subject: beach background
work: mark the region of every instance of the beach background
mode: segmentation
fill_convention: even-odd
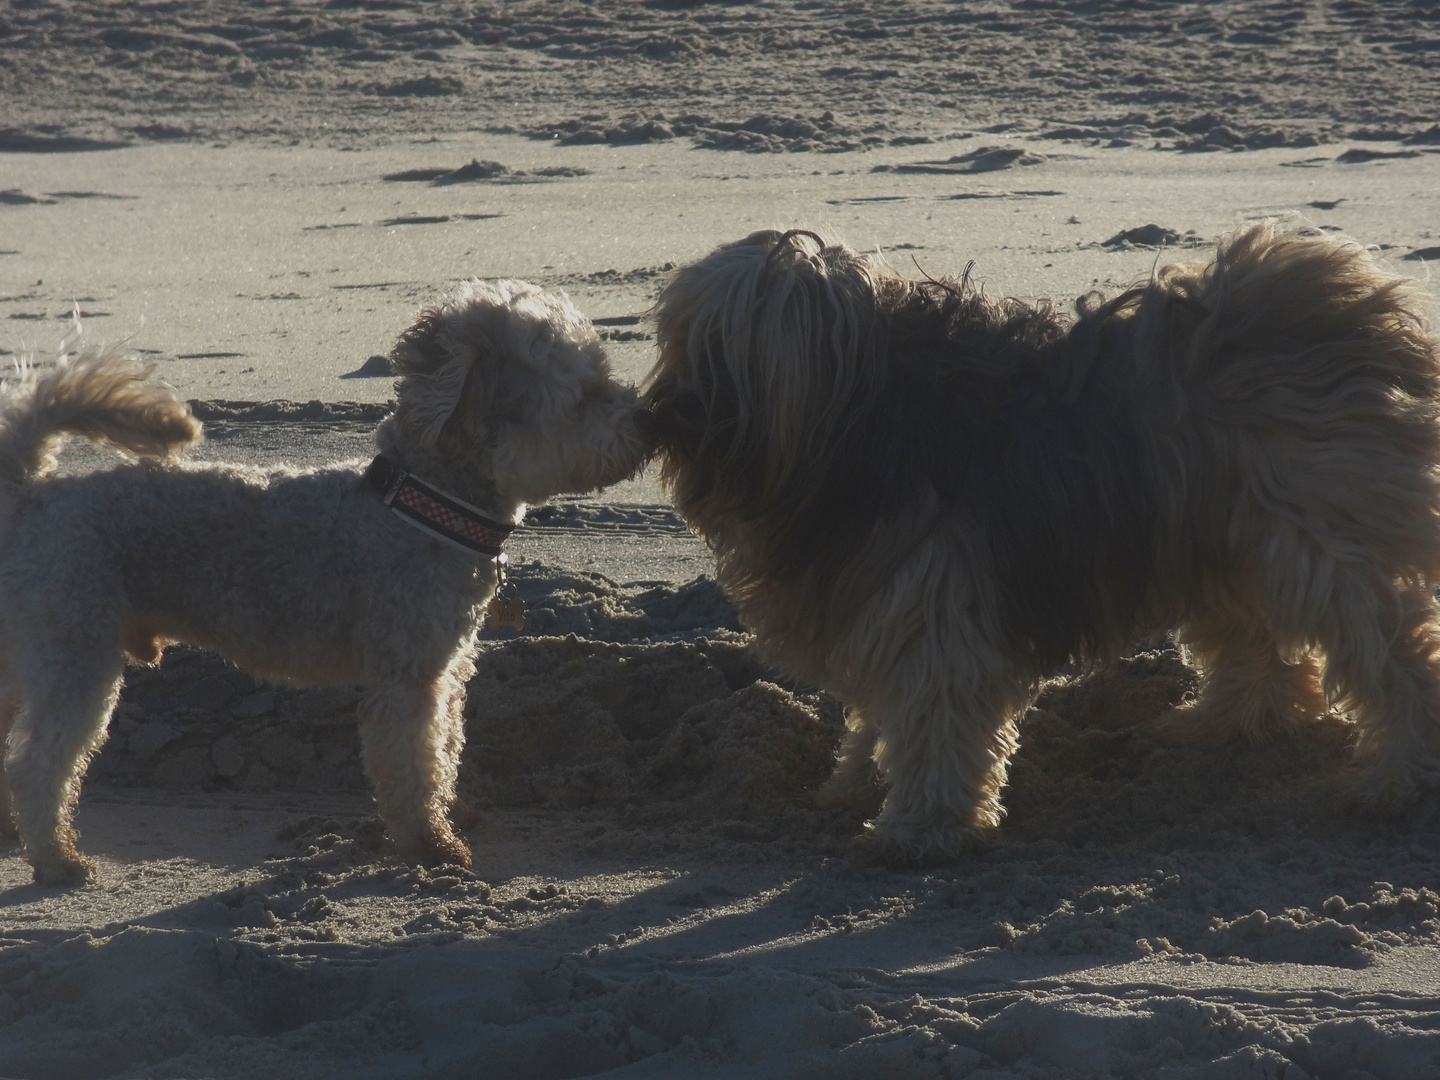
[[[484,811],[472,871],[409,869],[388,857],[359,763],[352,691],[265,687],[206,653],[172,647],[159,668],[132,670],[77,819],[98,883],[74,892],[38,888],[14,846],[0,842],[0,1078],[899,1077],[1359,1080],[1440,1076],[1440,797],[1395,820],[1365,816],[1342,797],[1347,731],[1336,726],[1265,746],[1178,749],[1152,740],[1143,725],[1195,689],[1195,672],[1163,644],[1050,686],[1025,721],[997,847],[946,866],[905,873],[863,862],[850,847],[861,821],[814,809],[842,722],[833,700],[762,666],[712,579],[708,557],[648,477],[536,508],[510,548],[530,617],[525,633],[487,632],[470,696],[462,793]],[[565,289],[596,322],[620,377],[638,382],[654,358],[648,308],[666,272],[756,228],[808,227],[882,253],[907,274],[971,274],[991,292],[1067,304],[1087,289],[1113,290],[1257,217],[1289,213],[1369,246],[1398,271],[1427,280],[1440,253],[1440,6],[1432,0],[1163,3],[1152,0],[789,3],[595,2],[81,3],[12,2],[0,19],[0,358],[50,363],[78,313],[85,340],[129,342],[190,400],[208,428],[203,458],[310,465],[365,456],[392,389],[382,356],[420,308],[466,277],[517,277]],[[65,469],[105,467],[105,454],[76,446]]]

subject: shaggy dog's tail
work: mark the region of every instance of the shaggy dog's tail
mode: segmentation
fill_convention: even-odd
[[[1118,302],[1134,305],[1128,320],[1138,379],[1147,379],[1145,424],[1160,448],[1156,458],[1176,465],[1159,487],[1163,515],[1196,551],[1203,523],[1225,522],[1229,532],[1211,537],[1216,550],[1243,544],[1240,521],[1252,520],[1252,536],[1276,537],[1274,521],[1350,559],[1386,560],[1392,576],[1416,570],[1440,582],[1440,343],[1428,320],[1429,299],[1417,281],[1393,273],[1358,244],[1284,222],[1264,221],[1245,225],[1220,242],[1213,259],[1165,266]],[[1211,471],[1207,487],[1189,487],[1188,476],[1202,486],[1200,462]],[[1311,596],[1326,595],[1317,583]]]
[[[1382,426],[1392,421],[1392,389],[1418,402],[1440,402],[1440,345],[1427,323],[1428,298],[1417,281],[1390,272],[1356,242],[1330,238],[1280,220],[1266,220],[1242,227],[1221,242],[1213,260],[1179,263],[1159,268],[1147,288],[1138,288],[1141,348],[1167,351],[1188,387],[1203,386],[1218,400],[1234,406],[1255,406],[1266,397],[1264,417],[1297,420],[1295,409],[1337,404],[1337,394],[1354,391],[1345,409],[1377,417]]]
[[[0,393],[0,489],[14,489],[48,474],[55,466],[55,455],[67,436],[78,435],[145,460],[160,460],[201,438],[201,425],[171,387],[148,379],[155,366],[143,366],[116,346],[85,350],[76,356],[63,355],[55,369],[38,375],[26,369],[19,381]]]

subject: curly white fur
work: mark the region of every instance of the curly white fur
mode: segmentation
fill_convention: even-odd
[[[366,691],[358,711],[366,764],[388,831],[405,857],[469,865],[470,852],[450,821],[469,812],[455,804],[456,771],[463,738],[461,710],[479,619],[496,586],[494,563],[429,538],[393,515],[361,478],[364,461],[307,471],[168,461],[169,453],[198,437],[199,427],[175,395],[117,352],[90,351],[11,391],[0,405],[0,736],[6,736],[0,820],[12,817],[39,883],[77,884],[90,876],[70,821],[88,759],[103,741],[127,659],[153,664],[168,640],[212,649],[258,675],[301,685],[360,684]],[[564,297],[518,281],[472,282],[446,303],[422,312],[391,354],[399,372],[396,410],[377,429],[377,444],[401,467],[501,519],[520,520],[527,502],[608,485],[635,471],[646,452],[634,389],[615,383],[592,325]],[[56,440],[70,433],[101,439],[142,459],[140,463],[82,476],[45,479],[45,463]]]

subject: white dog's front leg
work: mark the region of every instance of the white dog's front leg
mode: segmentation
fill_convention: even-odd
[[[358,711],[366,768],[374,786],[380,815],[404,858],[432,865],[446,863],[469,867],[472,856],[465,842],[456,835],[447,816],[455,794],[459,742],[453,729],[455,708],[445,676],[433,682],[400,684],[374,690],[361,701]]]

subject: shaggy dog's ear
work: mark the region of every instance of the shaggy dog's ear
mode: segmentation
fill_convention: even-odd
[[[453,332],[453,312],[441,306],[422,310],[414,324],[402,333],[390,354],[390,360],[402,379],[397,384],[397,398],[408,403],[408,420],[415,435],[423,445],[433,445],[440,437],[448,421],[461,403],[472,366],[474,346],[455,340]]]

